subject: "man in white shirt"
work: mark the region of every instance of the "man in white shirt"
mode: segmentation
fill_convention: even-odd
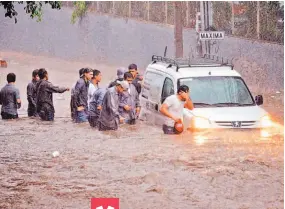
[[[183,108],[188,108],[186,109],[193,110],[194,106],[190,98],[189,93],[189,87],[185,85],[183,85],[178,88],[177,94],[167,97],[160,109],[161,113],[166,116],[166,119],[164,123],[163,128],[164,134],[177,134],[177,133],[174,127],[175,122],[182,122],[183,116]]]
[[[99,88],[99,82],[101,82],[102,76],[100,71],[95,69],[94,71],[93,69],[93,76],[89,85],[88,94],[88,108],[90,103],[90,102],[93,96],[95,91]]]

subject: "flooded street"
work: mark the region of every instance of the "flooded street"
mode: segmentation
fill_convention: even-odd
[[[102,73],[103,81],[105,85],[116,76],[116,66],[107,66],[90,63],[71,62],[49,57],[43,57],[11,52],[0,52],[0,57],[6,58],[8,62],[8,68],[0,68],[0,83],[2,87],[5,83],[7,73],[14,72],[17,76],[16,85],[20,90],[21,97],[23,104],[19,112],[21,119],[14,121],[0,121],[0,209],[90,209],[90,199],[96,197],[120,197],[120,209],[150,209],[215,208],[240,209],[283,208],[284,200],[284,146],[283,125],[276,124],[274,130],[266,131],[219,131],[212,133],[184,133],[179,136],[165,136],[160,127],[140,121],[136,126],[123,125],[117,132],[100,132],[91,128],[88,124],[75,124],[71,122],[69,105],[70,99],[70,92],[62,94],[54,94],[55,114],[55,122],[43,122],[37,119],[30,119],[26,117],[27,104],[26,95],[26,87],[31,78],[32,69],[44,67],[49,71],[49,79],[52,83],[62,86],[71,87],[78,78],[78,70],[82,67],[88,66],[99,69]],[[275,120],[280,124],[283,120],[283,92],[274,97],[274,107],[265,100],[266,109],[279,117]],[[51,156],[54,151],[60,152],[58,157]]]

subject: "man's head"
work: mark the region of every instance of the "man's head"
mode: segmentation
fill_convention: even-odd
[[[44,79],[48,80],[48,73],[44,68],[40,68],[38,72],[38,75],[40,79]]]
[[[99,84],[97,83],[101,82],[102,76],[100,71],[96,69],[94,70],[93,71],[93,75],[92,80],[91,80],[93,84]]]
[[[128,90],[129,88],[129,83],[126,81],[116,81],[116,88],[118,93],[121,93]]]
[[[124,73],[126,72],[125,68],[121,67],[118,69],[117,70],[117,76],[118,80],[122,81],[124,78]]]
[[[39,80],[38,71],[40,70],[36,69],[32,72],[32,76],[33,80],[38,81]]]
[[[7,82],[10,83],[14,83],[16,80],[16,75],[14,73],[11,73],[7,74]]]
[[[178,89],[177,93],[179,97],[180,97],[182,101],[185,101],[187,99],[189,92],[189,87],[185,85],[181,85]]]
[[[135,79],[138,73],[137,69],[137,65],[135,64],[130,64],[128,68],[130,73],[132,74]]]
[[[84,68],[83,73],[84,76],[86,80],[90,81],[93,76],[93,70],[90,68]]]
[[[84,68],[81,68],[79,71],[79,77],[82,77],[84,73]]]
[[[134,78],[132,74],[129,72],[125,72],[124,75],[124,80],[128,82],[130,84],[131,84]]]

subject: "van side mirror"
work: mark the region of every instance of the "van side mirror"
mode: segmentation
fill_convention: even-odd
[[[257,105],[262,105],[263,103],[263,96],[262,95],[258,95],[255,97],[255,101]]]

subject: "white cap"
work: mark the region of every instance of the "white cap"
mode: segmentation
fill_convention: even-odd
[[[125,91],[129,89],[129,83],[126,81],[121,81],[117,80],[116,83],[122,86],[122,87]]]

